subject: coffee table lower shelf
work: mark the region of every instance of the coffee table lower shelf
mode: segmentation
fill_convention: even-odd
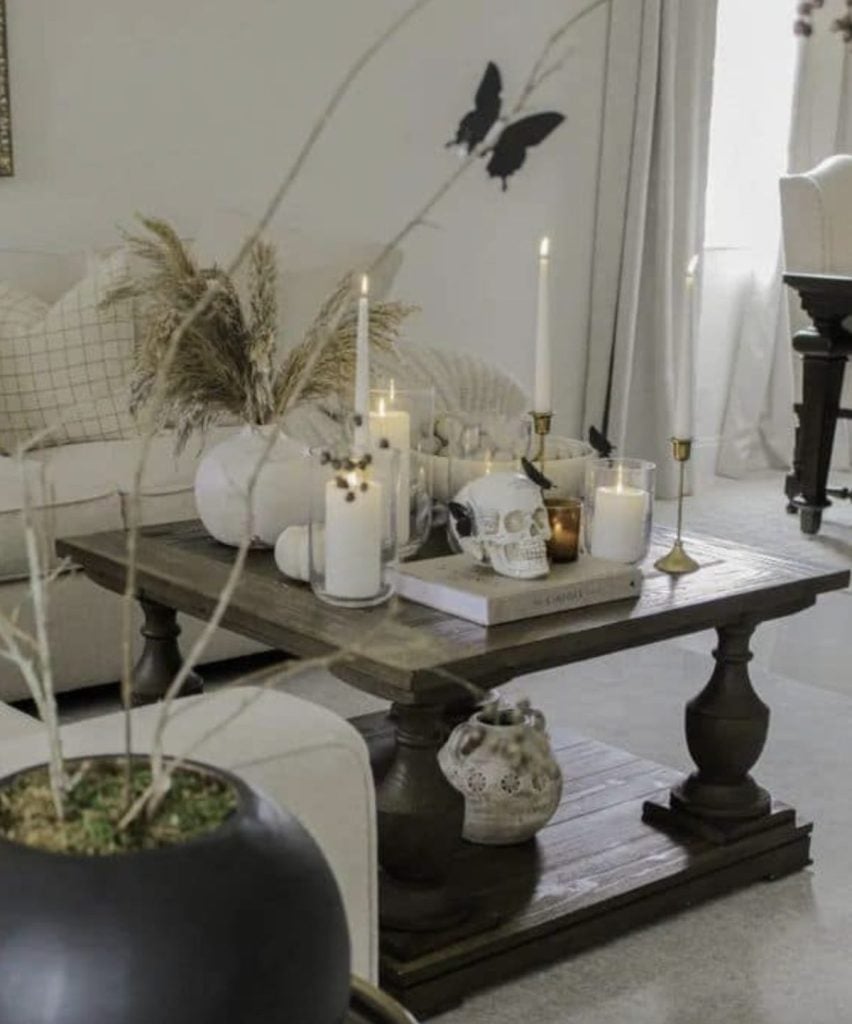
[[[596,741],[558,732],[553,738],[565,781],[562,803],[550,824],[530,843],[512,847],[485,847],[465,843],[451,882],[453,892],[471,904],[471,914],[462,926],[435,932],[381,931],[381,986],[418,1016],[426,1017],[453,1006],[477,990],[500,982],[531,968],[553,962],[659,918],[754,881],[782,876],[809,864],[811,824],[797,824],[792,808],[776,802],[759,827],[721,844],[684,832],[667,831],[668,790],[683,777],[680,773]],[[386,757],[389,736],[372,715],[359,722],[371,747]]]

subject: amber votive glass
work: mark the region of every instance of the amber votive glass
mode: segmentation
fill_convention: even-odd
[[[582,501],[577,498],[563,497],[545,498],[545,504],[548,514],[551,531],[551,537],[547,544],[548,553],[552,561],[558,563],[574,562],[578,556],[582,507]]]

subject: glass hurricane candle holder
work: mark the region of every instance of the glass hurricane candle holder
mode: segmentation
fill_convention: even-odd
[[[384,478],[385,452],[389,450],[398,453],[396,516],[397,545],[400,559],[411,558],[428,538],[432,520],[432,451],[434,436],[434,391],[430,389],[397,389],[391,381],[387,388],[372,390],[370,394],[370,428],[376,478],[387,487],[387,482]]]
[[[585,506],[585,536],[587,549],[591,555],[624,563],[637,563],[645,557],[649,551],[655,481],[655,465],[648,461],[626,458],[609,458],[590,461],[586,469]]]
[[[312,451],[309,538],[309,565],[311,586],[315,594],[326,603],[346,607],[365,607],[379,604],[389,599],[394,591],[392,571],[397,563],[396,502],[398,483],[398,454],[388,449],[382,453],[381,475],[377,471],[374,453],[338,455],[325,451]]]
[[[548,515],[551,532],[551,536],[547,543],[548,555],[553,563],[568,563],[576,560],[578,556],[582,513],[582,502],[579,498],[563,497],[545,497],[544,502]]]

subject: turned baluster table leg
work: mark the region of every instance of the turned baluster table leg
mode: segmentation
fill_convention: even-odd
[[[449,884],[452,862],[461,845],[464,810],[463,798],[445,779],[437,761],[437,754],[447,735],[444,705],[409,705],[395,704],[392,711],[397,743],[392,760],[377,790],[379,859],[382,870],[380,901],[380,912],[383,926],[410,931],[431,930],[448,926],[464,918],[468,912],[464,902],[453,894]]]
[[[140,596],[139,603],[144,613],[144,622],[141,631],[144,641],[143,650],[133,672],[133,688],[132,703],[136,706],[152,703],[161,700],[183,663],[178,642],[181,629],[177,622],[177,610]],[[203,681],[194,671],[188,675],[181,691],[181,697],[203,692]]]
[[[685,716],[687,742],[690,753],[698,768],[672,792],[672,805],[700,817],[723,819],[755,818],[767,814],[771,803],[769,794],[756,783],[749,773],[762,752],[768,732],[769,709],[754,692],[746,666],[753,657],[748,645],[756,625],[750,621],[718,628],[719,644],[714,653],[716,667],[705,689],[687,704]]]
[[[713,653],[716,665],[708,685],[686,705],[685,720],[687,744],[697,769],[671,791],[669,809],[652,802],[645,805],[645,819],[667,827],[680,827],[722,842],[735,836],[744,824],[769,815],[771,810],[770,794],[757,784],[749,773],[761,754],[767,737],[770,711],[753,690],[747,667],[752,657],[748,644],[756,626],[751,620],[718,627],[719,644]]]

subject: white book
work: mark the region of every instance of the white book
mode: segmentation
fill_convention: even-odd
[[[554,564],[548,577],[534,580],[518,580],[496,574],[490,567],[477,564],[464,554],[404,563],[396,573],[396,590],[400,596],[450,614],[487,626],[618,600],[639,597],[643,575],[636,567],[582,554],[574,563]]]

